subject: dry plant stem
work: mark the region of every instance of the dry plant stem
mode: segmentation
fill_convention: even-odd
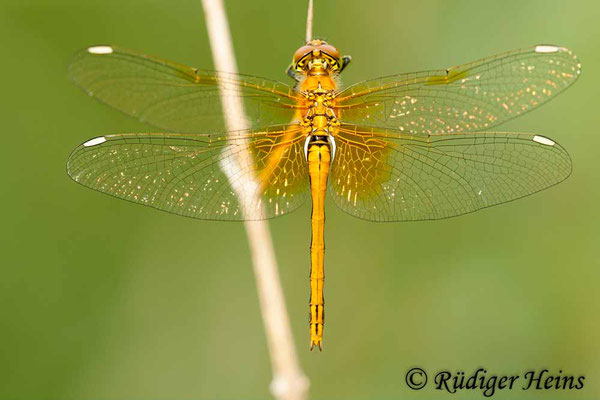
[[[250,248],[261,309],[273,371],[273,380],[270,387],[273,395],[280,400],[302,400],[307,398],[308,380],[302,371],[298,361],[279,276],[270,232],[266,221],[245,221],[245,228]],[[202,0],[213,58],[216,70],[224,72],[237,73],[237,68],[227,20],[222,0]],[[226,123],[228,131],[248,129],[241,97],[222,97],[223,108],[228,110]],[[239,192],[238,201],[242,202],[250,199]],[[243,210],[249,211],[252,207],[241,204]],[[239,165],[247,165],[242,161]]]
[[[313,0],[309,0],[308,10],[307,14],[306,35],[306,41],[307,43],[312,40],[312,35],[313,15]]]

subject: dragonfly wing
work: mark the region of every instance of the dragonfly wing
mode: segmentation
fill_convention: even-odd
[[[75,149],[68,160],[67,172],[74,180],[83,185],[113,196],[173,213],[195,218],[214,220],[254,220],[271,218],[291,212],[302,204],[307,199],[308,177],[303,147],[305,135],[298,125],[285,125],[254,131],[239,131],[224,135],[170,134],[126,134],[110,135],[91,139]]]
[[[282,83],[255,77],[201,70],[114,46],[94,46],[76,53],[69,67],[69,75],[74,82],[90,95],[144,122],[166,130],[185,133],[220,132],[224,130],[224,114],[229,110],[222,110],[219,89],[227,97],[243,98],[248,121],[243,121],[250,128],[290,123],[296,115],[296,100],[301,93]]]
[[[409,221],[438,219],[456,216],[517,199],[547,188],[566,179],[571,171],[571,160],[564,148],[550,139],[534,134],[496,133],[457,133],[410,136],[395,130],[387,130],[351,125],[342,125],[335,138],[337,148],[332,167],[329,189],[336,205],[344,211],[359,218],[376,221]]]
[[[537,107],[553,98],[575,82],[581,72],[581,64],[575,55],[564,47],[541,45],[501,54],[449,69],[402,74],[367,81],[349,87],[338,94],[337,101],[341,116],[345,122],[398,129],[405,133],[448,133],[489,129]]]

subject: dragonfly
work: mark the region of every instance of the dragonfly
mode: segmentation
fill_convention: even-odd
[[[286,74],[294,80],[290,85],[264,78],[198,69],[116,46],[93,46],[77,52],[69,67],[69,76],[85,93],[158,129],[163,133],[125,133],[94,137],[74,149],[67,162],[67,172],[74,181],[102,193],[183,216],[207,220],[243,221],[268,219],[287,214],[301,206],[310,197],[312,201],[310,259],[310,349],[322,347],[324,323],[324,208],[326,192],[338,208],[355,217],[372,221],[417,221],[449,218],[515,200],[557,184],[569,176],[573,165],[567,151],[554,140],[536,133],[489,132],[489,129],[541,106],[573,84],[581,73],[581,62],[568,48],[552,45],[539,45],[511,51],[451,68],[394,75],[368,80],[341,89],[338,78],[352,59],[324,40],[310,40],[296,51]],[[226,131],[225,118],[235,118],[233,109],[221,106],[231,100],[243,103],[246,129]]]

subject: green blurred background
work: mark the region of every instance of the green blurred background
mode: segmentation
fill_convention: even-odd
[[[575,170],[567,182],[522,200],[457,218],[437,222],[377,224],[354,219],[328,204],[326,274],[327,326],[323,353],[308,352],[308,284],[309,206],[270,223],[300,362],[311,380],[312,399],[440,398],[482,399],[479,390],[452,395],[430,388],[414,393],[404,384],[404,372],[417,365],[431,373],[441,369],[471,371],[480,365],[495,373],[516,374],[543,368],[586,376],[584,389],[577,391],[505,391],[494,398],[600,399],[600,351],[599,174],[600,3],[589,1],[316,1],[314,34],[327,39],[355,60],[343,77],[346,83],[395,73],[451,66],[507,50],[539,43],[554,43],[571,48],[583,62],[583,76],[571,89],[539,110],[508,123],[501,130],[534,131],[551,137],[570,150]],[[113,43],[202,68],[213,68],[200,0],[152,1],[130,0],[3,0],[0,7],[2,155],[2,260],[0,284],[0,399],[269,399],[270,366],[243,224],[191,220],[109,197],[74,184],[64,172],[69,151],[88,138],[110,133],[154,130],[85,96],[66,76],[67,64],[73,52],[88,45]],[[284,71],[304,36],[306,1],[228,1],[227,7],[240,72],[286,81]]]

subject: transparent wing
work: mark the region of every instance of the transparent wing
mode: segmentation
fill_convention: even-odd
[[[173,213],[195,218],[215,220],[247,220],[271,218],[291,212],[302,204],[307,198],[308,178],[303,146],[305,136],[297,125],[288,125],[253,131],[239,131],[224,135],[170,134],[124,134],[104,136],[89,140],[74,150],[67,163],[67,172],[74,180],[83,185],[113,196]]]
[[[386,130],[343,124],[335,137],[337,150],[333,161],[329,189],[336,205],[344,211],[356,217],[376,221],[409,221],[438,219],[456,216],[520,198],[547,188],[566,179],[571,171],[571,160],[565,149],[550,139],[534,134],[499,133],[459,133],[412,136],[393,130]]]
[[[297,108],[296,103],[299,92],[285,84],[255,77],[200,70],[114,46],[95,46],[77,52],[69,67],[69,75],[74,82],[90,95],[144,122],[166,130],[186,133],[221,132],[225,129],[224,118],[219,91],[220,86],[225,97],[242,97],[248,120],[244,121],[250,128],[289,123],[294,119]]]
[[[575,82],[581,72],[581,64],[575,55],[566,48],[547,45],[533,47],[512,51],[449,69],[402,74],[367,81],[349,87],[338,94],[337,101],[341,119],[345,122],[398,129],[405,133],[448,133],[488,129],[535,108],[553,98]]]

